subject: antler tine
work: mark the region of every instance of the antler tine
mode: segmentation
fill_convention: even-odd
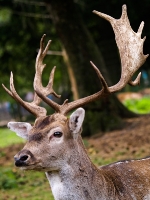
[[[38,106],[38,104],[39,104],[41,100],[40,99],[36,94],[34,97],[34,98],[33,102],[29,103],[30,102],[23,101],[17,93],[14,86],[13,75],[12,71],[11,73],[10,78],[10,90],[6,88],[4,84],[2,84],[3,87],[8,94],[24,107],[24,108],[37,117],[44,116],[46,115],[46,109]]]
[[[98,77],[99,78],[102,85],[102,89],[104,90],[104,93],[109,93],[108,85],[107,84],[104,78],[99,70],[94,64],[91,60],[90,62],[92,66],[96,72]]]
[[[56,93],[53,89],[53,85],[54,75],[56,67],[57,66],[54,66],[50,74],[50,76],[48,84],[46,87],[46,88],[47,91],[51,90],[51,95],[52,93],[55,97],[59,98],[62,96],[57,94]]]
[[[36,58],[36,63],[35,66],[37,71],[37,69],[42,72],[43,70],[46,65],[42,63],[44,58],[46,55],[50,45],[51,41],[52,40],[49,40],[44,50],[44,39],[46,35],[47,34],[44,34],[41,39],[40,42],[40,48],[38,54]]]
[[[135,85],[139,84],[141,75],[139,74],[135,81],[131,81],[131,79],[133,75],[144,63],[145,62],[148,55],[143,55],[143,44],[145,40],[145,38],[141,39],[141,36],[142,30],[144,26],[144,22],[141,23],[137,33],[134,32],[131,27],[130,24],[127,14],[127,10],[126,5],[123,5],[122,10],[122,15],[120,19],[115,19],[109,16],[97,11],[93,11],[93,12],[101,17],[102,17],[110,22],[114,31],[117,45],[119,50],[121,60],[122,70],[120,81],[115,85],[111,87],[110,86],[108,91],[113,92],[117,91],[121,89],[128,83],[131,85]]]
[[[50,76],[49,81],[47,86],[45,87],[42,86],[42,73],[46,65],[47,64],[43,64],[43,60],[46,55],[50,45],[51,41],[49,40],[44,50],[44,39],[46,35],[44,34],[41,39],[40,43],[40,47],[36,60],[36,65],[35,63],[36,71],[34,81],[34,87],[35,91],[39,89],[43,91],[41,92],[46,96],[50,94],[52,94],[58,98],[60,98],[60,95],[58,95],[54,92],[53,87],[53,82],[55,69],[56,67],[53,68],[50,74]]]
[[[48,85],[44,88],[41,83],[41,81],[39,84],[38,80],[39,82],[39,79],[35,82],[34,89],[38,96],[45,102],[53,108],[56,112],[60,112],[60,105],[53,101],[46,96],[49,94],[53,94],[57,97],[60,97],[60,95],[57,95],[52,88],[53,84],[54,74],[56,67],[54,67],[51,72],[49,81]]]

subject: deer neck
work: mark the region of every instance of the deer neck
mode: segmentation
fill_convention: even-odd
[[[98,169],[93,164],[89,158],[83,145],[84,144],[80,144],[79,146],[78,144],[78,150],[74,151],[73,148],[70,153],[70,156],[66,165],[64,166],[59,170],[58,171],[46,172],[46,175],[51,187],[55,200],[78,200],[76,199],[88,200],[99,199],[99,200],[103,199],[104,200],[104,196],[105,192],[103,190],[105,184],[106,186],[106,182],[105,179]]]

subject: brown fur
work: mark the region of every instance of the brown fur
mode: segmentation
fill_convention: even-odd
[[[85,148],[83,144],[81,136],[79,135],[77,140],[73,139],[72,135],[70,132],[67,117],[56,114],[49,116],[44,118],[38,119],[29,134],[29,140],[25,146],[23,150],[18,153],[17,157],[26,154],[30,154],[30,159],[23,168],[27,170],[32,169],[42,171],[46,171],[47,175],[50,179],[53,174],[53,172],[58,173],[62,183],[64,183],[64,187],[67,193],[68,186],[65,186],[67,180],[68,184],[73,186],[73,192],[71,188],[69,190],[70,199],[73,200],[80,196],[80,199],[92,200],[94,199],[103,200],[107,199],[108,200],[126,200],[135,199],[140,200],[145,199],[147,200],[146,195],[150,195],[150,160],[149,158],[141,160],[121,161],[110,165],[104,166],[99,169],[94,166],[91,162],[88,156]],[[49,132],[57,127],[61,127],[63,134],[63,142],[53,148],[53,144],[51,147],[50,144],[54,142],[49,141],[48,136]],[[46,127],[42,126],[42,122],[46,123]],[[69,166],[68,170],[65,169],[66,164]],[[73,171],[69,172],[70,167]],[[64,195],[63,200],[67,199]],[[72,192],[76,194],[75,198]]]

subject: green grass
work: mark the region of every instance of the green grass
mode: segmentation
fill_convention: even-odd
[[[26,199],[33,200],[54,200],[54,199],[51,192],[49,184],[46,178],[44,173],[40,172],[31,171],[29,172],[24,172],[16,169],[15,167],[11,166],[9,167],[0,167],[0,185],[1,197],[0,199],[3,200],[9,199],[10,200],[28,200]]]
[[[132,99],[124,101],[124,102],[123,104],[130,110],[136,113],[143,114],[150,113],[150,97],[145,97],[141,99]]]
[[[11,131],[7,128],[0,128],[0,147],[4,147],[14,144],[23,142],[26,141],[21,138],[17,136],[16,135],[15,133]]]

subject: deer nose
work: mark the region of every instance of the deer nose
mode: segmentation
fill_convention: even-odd
[[[29,158],[29,155],[25,154],[23,155],[18,156],[20,157],[16,156],[14,157],[15,163],[15,164],[17,167],[26,166],[27,165],[26,162]]]

